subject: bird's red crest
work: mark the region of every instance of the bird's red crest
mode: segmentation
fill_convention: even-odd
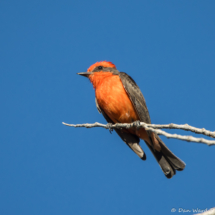
[[[107,67],[116,68],[116,67],[113,63],[106,61],[100,61],[102,62],[97,62],[89,67],[87,71],[88,72],[94,71],[93,70],[94,68],[100,66]]]

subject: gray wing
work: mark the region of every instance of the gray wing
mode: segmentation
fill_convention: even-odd
[[[151,122],[148,110],[146,104],[145,100],[139,88],[135,82],[130,76],[125,73],[119,71],[119,75],[123,85],[140,119],[140,121],[147,123],[151,123]],[[148,146],[158,162],[162,170],[166,176],[167,178],[171,178],[175,173],[175,170],[183,170],[185,167],[185,163],[177,157],[172,153],[158,136],[159,135],[155,134],[156,139],[158,140],[161,146],[161,151],[159,152],[155,150],[154,151],[153,144],[150,145],[145,141]],[[147,131],[147,132],[150,138],[151,132]]]
[[[130,76],[125,73],[121,72],[119,72],[119,76],[126,91],[129,96],[130,99],[140,119],[140,121],[147,123],[151,123],[150,117],[149,114],[144,97],[140,90],[138,86],[135,82]]]
[[[146,156],[144,152],[140,146],[139,144],[140,140],[138,136],[128,133],[121,131],[123,130],[118,129],[114,129],[123,141],[143,160],[146,160]],[[108,123],[110,123],[114,124],[113,122],[108,116],[100,107],[98,104],[96,97],[95,100],[96,106],[100,114],[101,112],[102,114]]]

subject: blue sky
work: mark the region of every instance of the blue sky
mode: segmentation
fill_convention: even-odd
[[[215,131],[214,107],[215,77],[215,1],[181,1],[177,0],[163,1],[112,1],[45,1],[10,1],[1,0],[0,5],[0,68],[1,124],[0,147],[0,215],[20,214],[24,215],[85,214],[172,214],[171,209],[176,208],[176,215],[179,208],[190,210],[194,208],[204,209],[214,207],[214,178],[215,148],[200,144],[187,142],[161,137],[169,148],[187,164],[185,170],[176,174],[171,180],[166,179],[155,160],[143,141],[141,144],[148,156],[145,162],[139,159],[121,140],[115,132],[111,135],[108,130],[97,128],[91,129],[66,127],[61,124],[63,121],[69,123],[106,122],[98,112],[95,105],[93,88],[88,80],[75,73],[84,72],[92,64],[98,61],[105,60],[113,62],[119,70],[128,73],[138,84],[145,97],[152,122],[160,124],[171,123],[186,124]],[[170,131],[182,134],[192,134],[184,131]]]

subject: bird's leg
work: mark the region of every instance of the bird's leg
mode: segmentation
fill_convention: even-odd
[[[114,124],[110,123],[108,123],[107,125],[107,129],[108,128],[110,133],[112,134],[113,128],[110,127]]]
[[[136,128],[138,131],[140,128],[140,121],[138,120],[133,123],[133,124]]]

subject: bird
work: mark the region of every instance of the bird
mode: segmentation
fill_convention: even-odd
[[[151,122],[148,109],[143,95],[135,81],[126,73],[118,71],[116,67],[112,62],[106,61],[101,61],[95,63],[88,68],[87,72],[82,72],[77,74],[88,78],[92,84],[95,91],[95,102],[98,110],[104,117],[109,124],[109,125],[117,123],[134,123],[143,122],[151,124]],[[156,133],[150,131],[146,131],[143,127],[138,129],[136,128],[123,129],[113,128],[119,136],[142,160],[146,160],[146,155],[139,143],[140,139],[144,140],[160,166],[164,174],[168,178],[172,178],[176,174],[176,170],[181,172],[185,167],[185,163],[179,158],[173,154]]]

